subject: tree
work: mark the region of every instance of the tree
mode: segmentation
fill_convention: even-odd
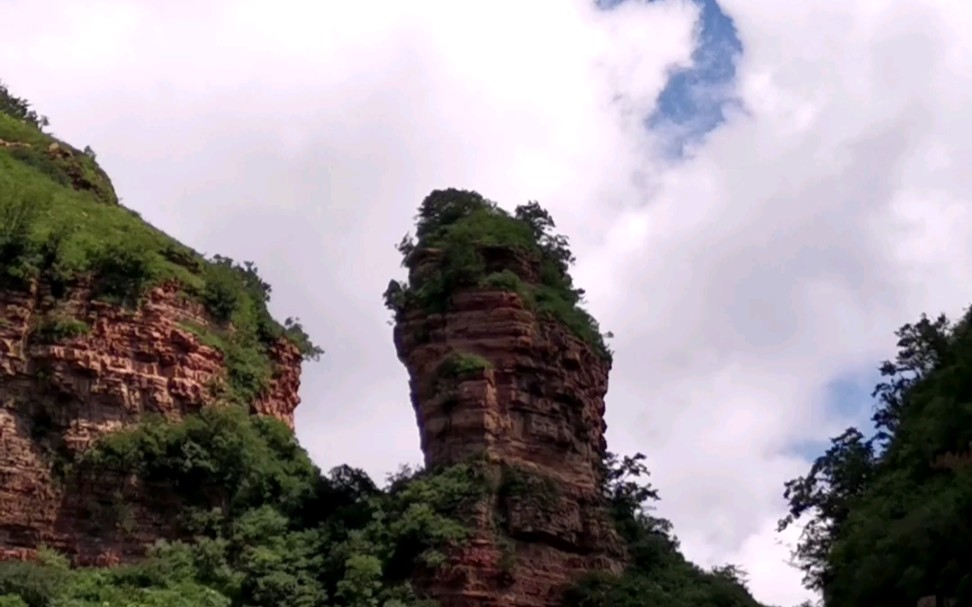
[[[805,582],[810,588],[821,589],[825,582],[831,547],[856,500],[861,497],[874,471],[875,463],[873,445],[855,428],[848,428],[843,434],[831,440],[831,446],[825,454],[817,458],[808,475],[786,482],[784,496],[789,504],[789,513],[778,523],[778,530],[782,531],[808,513],[811,517],[804,529],[794,555],[805,574]]]
[[[29,106],[32,106],[26,99],[20,98],[12,94],[5,83],[0,79],[0,112],[8,115],[18,120],[29,123],[40,129],[49,126],[49,121],[47,117],[39,114]]]
[[[830,448],[814,462],[808,474],[786,483],[784,494],[789,503],[789,514],[779,523],[782,530],[803,516],[808,521],[794,555],[809,587],[820,590],[825,605],[860,607],[878,604],[894,607],[913,607],[918,598],[929,595],[957,598],[960,605],[972,603],[972,550],[965,539],[972,534],[972,364],[972,324],[969,311],[953,325],[943,314],[933,320],[924,315],[916,322],[906,324],[895,332],[898,339],[896,357],[880,364],[881,380],[872,394],[877,398],[873,419],[877,433],[868,440],[854,427],[832,440]]]

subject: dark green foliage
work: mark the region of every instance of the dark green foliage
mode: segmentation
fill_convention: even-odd
[[[106,570],[70,570],[64,558],[50,552],[44,552],[39,563],[8,562],[0,564],[0,606],[55,607],[229,607],[230,601],[216,591],[194,581],[195,567],[184,545],[171,545],[161,544],[144,564]]]
[[[745,575],[739,568],[729,565],[706,571],[686,561],[680,552],[669,521],[651,515],[649,502],[658,500],[658,492],[643,480],[649,475],[641,454],[619,459],[609,452],[605,458],[602,474],[602,493],[608,503],[619,533],[627,544],[631,563],[624,575],[595,574],[587,577],[567,590],[564,607],[654,607],[660,605],[679,607],[760,607],[745,587]]]
[[[220,508],[224,514],[232,516],[258,506],[271,505],[288,514],[298,509],[316,478],[316,472],[287,427],[272,418],[252,417],[245,411],[234,407],[210,407],[176,425],[159,418],[148,419],[135,428],[110,434],[83,454],[78,466],[93,468],[135,472],[147,481],[168,483],[194,507]]]
[[[125,240],[119,240],[107,244],[93,252],[89,267],[94,277],[93,290],[96,297],[130,307],[136,307],[143,293],[153,280],[153,266],[150,253]]]
[[[25,99],[17,97],[10,92],[4,83],[0,80],[0,112],[15,120],[29,124],[35,127],[39,130],[48,126],[49,122],[46,116],[39,115],[36,111],[31,108],[31,104]]]
[[[243,287],[237,273],[231,263],[221,262],[223,258],[218,258],[216,262],[206,269],[205,286],[202,293],[202,300],[211,316],[219,322],[228,323],[240,307],[243,296]]]
[[[549,214],[534,201],[518,207],[512,215],[475,192],[448,189],[433,191],[420,205],[416,226],[416,241],[407,235],[398,246],[405,267],[410,270],[409,283],[391,281],[384,295],[386,306],[398,315],[415,306],[430,313],[440,313],[447,310],[453,294],[463,289],[481,287],[506,290],[518,293],[526,305],[543,315],[561,322],[581,339],[591,344],[601,356],[611,358],[596,320],[581,307],[583,290],[574,287],[568,270],[574,259],[565,236],[552,233],[555,225]],[[507,266],[516,259],[522,260],[538,271],[537,284],[529,284]],[[437,252],[433,262],[424,261],[429,250]]]
[[[785,494],[790,506],[788,515],[779,523],[782,530],[799,519],[807,522],[794,556],[805,573],[807,585],[822,592],[826,604],[851,607],[877,605],[912,607],[921,596],[957,597],[960,605],[972,605],[972,550],[967,540],[972,534],[972,316],[969,312],[955,325],[942,315],[932,320],[926,316],[897,330],[898,353],[879,367],[883,379],[873,391],[877,401],[873,417],[877,433],[869,439],[853,427],[832,440],[830,448],[816,460],[806,476],[787,482]]]
[[[472,507],[486,495],[489,484],[483,462],[473,461],[441,470],[414,472],[405,468],[382,491],[363,472],[344,466],[322,476],[285,426],[271,419],[251,417],[236,407],[208,408],[176,424],[150,419],[137,427],[105,436],[74,464],[75,472],[103,473],[110,470],[135,473],[157,491],[166,491],[181,498],[180,520],[191,541],[159,544],[145,563],[108,570],[69,570],[60,559],[40,564],[0,563],[0,595],[17,595],[31,605],[66,605],[126,607],[130,605],[241,606],[356,607],[367,605],[410,607],[432,607],[431,603],[419,601],[407,583],[417,568],[428,569],[442,565],[448,547],[461,543],[470,533],[464,523]],[[107,509],[98,515],[124,514],[124,509]]]
[[[6,196],[0,204],[0,286],[11,286],[22,287],[37,274],[40,261],[40,247],[32,237],[32,230],[38,216],[38,209],[32,200],[36,198],[23,190],[6,191]]]
[[[280,339],[287,339],[296,345],[305,359],[317,360],[324,351],[312,343],[298,319],[287,318],[283,326],[276,322],[269,313],[268,307],[272,288],[260,277],[255,263],[247,261],[241,265],[226,257],[215,255],[203,272],[205,283],[201,297],[209,313],[218,321],[233,326],[233,340],[241,344],[251,343],[268,346]]]
[[[62,592],[68,581],[68,575],[63,566],[63,560],[48,552],[43,552],[41,562],[47,567],[38,567],[27,563],[17,562],[4,563],[0,568],[0,596],[17,596],[29,607],[46,607],[51,604],[53,598]]]

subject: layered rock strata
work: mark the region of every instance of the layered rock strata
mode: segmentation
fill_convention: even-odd
[[[604,396],[607,392],[610,363],[555,320],[542,319],[526,308],[518,294],[497,290],[472,290],[452,295],[448,313],[431,315],[419,310],[405,310],[394,327],[397,352],[409,371],[411,393],[427,467],[448,465],[484,456],[501,479],[491,498],[481,504],[471,523],[474,537],[451,555],[449,564],[436,573],[417,581],[422,590],[446,607],[537,607],[557,605],[565,584],[592,570],[620,571],[624,557],[622,545],[604,509],[599,490],[598,467],[605,450]],[[488,365],[443,378],[443,364],[455,355],[484,358]],[[517,267],[517,274],[530,278],[530,267]]]
[[[166,492],[146,489],[131,478],[88,478],[81,474],[61,475],[57,467],[64,457],[88,447],[100,435],[133,423],[144,413],[155,413],[175,421],[214,402],[213,389],[226,376],[221,352],[204,344],[187,326],[208,327],[212,324],[201,306],[185,298],[174,284],[154,288],[136,312],[91,299],[82,288],[56,299],[35,285],[30,291],[0,291],[0,558],[29,558],[42,543],[64,552],[80,564],[107,564],[143,553],[145,546],[172,533],[171,521],[165,520]],[[275,416],[291,426],[298,399],[301,354],[291,344],[282,342],[270,350],[276,369],[268,392],[252,406],[255,413]],[[43,328],[60,319],[62,325],[83,323],[85,331],[45,340]],[[109,511],[125,503],[124,529],[108,521],[120,519]]]

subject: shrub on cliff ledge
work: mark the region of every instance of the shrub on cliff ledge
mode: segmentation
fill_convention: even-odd
[[[436,377],[442,380],[447,380],[458,379],[469,375],[480,374],[492,367],[491,363],[486,359],[478,355],[465,352],[453,352],[443,359],[436,369]]]
[[[518,206],[512,215],[475,192],[448,189],[434,191],[422,202],[417,218],[415,240],[408,235],[397,246],[410,275],[407,282],[391,281],[384,295],[386,306],[399,316],[409,309],[419,308],[432,313],[446,312],[453,294],[464,289],[489,288],[506,290],[519,294],[526,305],[540,314],[561,322],[577,336],[591,345],[602,356],[609,359],[611,355],[597,322],[581,305],[584,291],[574,287],[569,271],[574,259],[565,236],[553,233],[555,224],[549,213],[536,202]],[[538,276],[528,283],[507,265],[518,258],[533,269]],[[513,256],[509,262],[491,263],[487,253],[490,249],[507,251]],[[434,262],[427,263],[433,250]]]

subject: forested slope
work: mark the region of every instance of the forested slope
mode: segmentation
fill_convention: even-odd
[[[959,605],[972,605],[972,423],[972,316],[968,313],[957,322],[925,316],[898,329],[897,355],[879,367],[883,380],[874,390],[875,408],[872,419],[876,432],[851,427],[831,441],[831,447],[815,461],[807,475],[787,482],[785,494],[790,506],[790,514],[779,523],[783,529],[802,516],[809,522],[795,554],[810,586],[822,592],[827,607],[914,606],[919,598],[932,595],[959,600]]]

